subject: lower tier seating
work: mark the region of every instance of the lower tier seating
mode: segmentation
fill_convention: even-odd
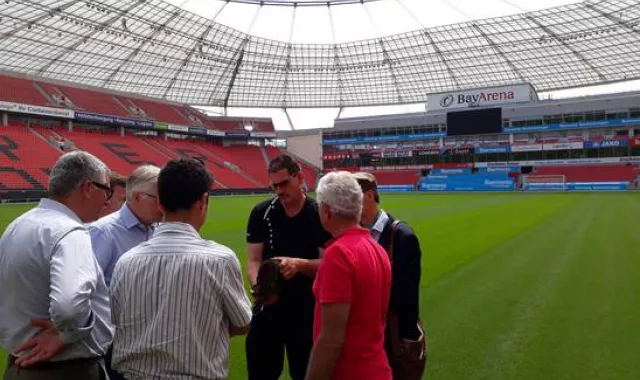
[[[554,175],[565,175],[565,182],[570,183],[575,182],[579,183],[592,182],[631,182],[635,179],[634,167],[630,165],[620,164],[606,164],[602,165],[561,166],[551,166],[539,167],[531,174],[543,176]]]
[[[47,143],[46,139],[40,136],[31,129],[18,124],[0,127],[0,190],[45,190],[48,185],[48,172],[62,152]]]
[[[140,165],[147,163],[162,166],[170,159],[177,157],[196,157],[204,161],[216,180],[214,189],[263,189],[268,187],[267,162],[259,147],[235,146],[225,148],[207,141],[166,139],[158,137],[146,137],[129,134],[122,136],[113,131],[107,133],[91,132],[80,129],[71,132],[63,128],[30,128],[17,124],[0,128],[0,191],[17,190],[45,190],[48,184],[48,172],[63,152],[75,149],[86,150],[101,159],[114,171],[126,176]],[[307,179],[312,178],[314,185],[318,172],[304,164],[305,173],[310,173]],[[54,146],[64,141],[64,150]]]

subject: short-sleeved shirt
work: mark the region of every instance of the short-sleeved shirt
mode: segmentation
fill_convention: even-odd
[[[343,348],[335,367],[332,379],[345,379],[390,380],[392,376],[384,348],[385,326],[389,302],[391,281],[391,268],[389,258],[383,248],[372,239],[368,230],[359,227],[355,227],[347,230],[328,244],[313,287],[316,302],[314,324],[314,343],[318,339],[323,327],[321,310],[323,304],[340,303],[350,303],[350,309]]]
[[[324,247],[327,241],[331,240],[331,235],[324,230],[320,221],[317,202],[313,199],[307,197],[302,208],[295,216],[289,217],[278,198],[264,201],[254,207],[250,215],[247,228],[247,243],[263,243],[263,260],[280,256],[307,259],[311,260],[319,258],[319,249]],[[297,302],[303,299],[310,300],[312,305],[313,295],[312,290],[313,278],[302,274],[298,274],[293,278],[285,282],[280,299],[284,302],[291,301]]]

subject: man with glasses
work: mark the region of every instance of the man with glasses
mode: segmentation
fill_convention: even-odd
[[[163,215],[158,203],[157,182],[160,168],[152,165],[144,165],[134,170],[128,179],[126,185],[126,202],[119,210],[100,219],[88,227],[94,252],[97,259],[103,271],[106,285],[110,286],[112,274],[116,263],[123,254],[143,242],[149,240],[153,233],[153,225],[161,220]],[[111,349],[106,358],[107,368],[112,379],[117,379],[118,375],[111,371],[110,367]]]
[[[249,380],[279,380],[283,367],[285,347],[290,376],[294,380],[302,380],[305,375],[313,340],[313,318],[315,301],[312,290],[313,280],[320,262],[320,250],[331,237],[321,225],[316,201],[306,196],[303,190],[304,179],[298,164],[289,155],[281,155],[271,160],[268,170],[270,181],[277,197],[262,202],[254,207],[249,218],[247,230],[248,254],[247,275],[253,289],[256,284],[259,269],[264,260],[273,259],[278,260],[284,282],[276,304],[265,305],[253,316],[246,342],[246,351]]]
[[[91,154],[81,151],[74,151],[61,156],[52,169],[49,178],[49,198],[43,198],[38,205],[15,220],[8,226],[0,240],[0,288],[2,292],[0,299],[0,347],[10,353],[4,379],[51,380],[85,379],[90,380],[104,379],[103,358],[112,341],[114,330],[112,325],[108,289],[104,282],[102,272],[92,252],[91,242],[85,224],[96,220],[104,204],[112,194],[109,184],[109,171],[105,164]]]

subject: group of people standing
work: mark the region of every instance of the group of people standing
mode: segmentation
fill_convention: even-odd
[[[249,216],[246,238],[248,246],[246,273],[251,289],[255,289],[259,268],[265,260],[277,260],[284,281],[277,302],[252,311],[250,295],[245,289],[240,262],[232,249],[200,236],[199,231],[206,221],[213,179],[203,163],[190,157],[171,160],[162,168],[144,164],[125,179],[112,176],[106,165],[87,152],[75,151],[62,155],[50,172],[49,197],[8,225],[0,241],[0,346],[10,353],[4,378],[33,380],[82,379],[227,379],[230,340],[233,336],[246,334],[246,360],[249,380],[277,380],[283,372],[285,353],[292,380],[366,378],[411,380],[422,375],[425,351],[409,360],[419,364],[411,379],[402,368],[408,345],[424,344],[424,331],[419,321],[420,245],[411,228],[382,210],[375,178],[368,173],[331,172],[321,178],[317,188],[317,201],[306,195],[301,167],[287,154],[271,160],[268,171],[275,197],[255,205]]]

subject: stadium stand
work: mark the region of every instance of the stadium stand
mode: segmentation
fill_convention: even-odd
[[[58,129],[56,132],[60,134],[70,141],[79,149],[85,150],[95,155],[106,163],[111,169],[123,174],[127,175],[140,165],[147,163],[162,166],[169,158],[147,144],[142,140],[133,136],[120,136],[114,133],[110,134],[93,132],[89,133],[79,129],[75,131],[71,132]]]
[[[213,144],[204,142],[170,139],[164,141],[156,141],[157,144],[161,144],[173,151],[177,156],[192,157],[197,157],[204,161],[216,180],[222,188],[243,189],[250,189],[264,187],[249,177],[241,174],[233,169],[230,164],[216,155],[211,148]]]
[[[39,92],[31,81],[7,76],[0,76],[0,100],[5,101],[22,103],[43,106],[52,106],[43,94]]]
[[[144,111],[144,113],[149,119],[159,121],[182,125],[186,125],[190,124],[189,120],[186,118],[172,107],[161,103],[140,99],[127,98],[126,100]]]
[[[48,171],[60,156],[61,151],[48,144],[44,138],[40,136],[31,129],[19,124],[13,124],[5,127],[0,127],[0,190],[44,190],[48,183]]]
[[[534,176],[556,176],[565,175],[565,182],[581,183],[598,182],[632,182],[636,178],[633,165],[619,164],[603,164],[601,165],[558,166],[549,166],[537,167],[532,174]]]
[[[93,91],[77,88],[57,85],[53,86],[40,82],[38,83],[50,94],[58,89],[58,93],[64,95],[71,100],[76,109],[82,110],[87,112],[91,112],[124,117],[131,117],[128,111],[114,99],[114,97],[109,94]]]
[[[212,151],[217,156],[236,165],[245,173],[254,179],[263,187],[267,187],[269,184],[267,169],[267,163],[261,152],[259,147],[255,146],[246,146],[238,145],[227,147],[223,147],[218,145],[206,144],[206,148]]]

